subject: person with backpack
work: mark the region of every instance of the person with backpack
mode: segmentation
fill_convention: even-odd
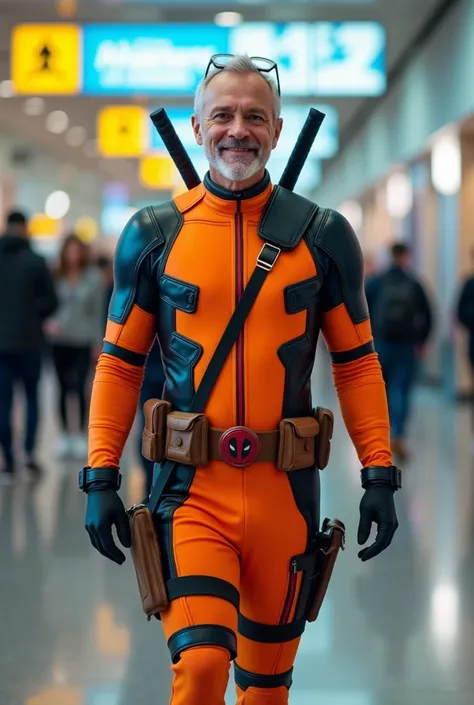
[[[457,304],[457,319],[459,323],[466,331],[468,338],[467,344],[468,346],[468,358],[472,374],[473,385],[472,400],[472,430],[474,435],[474,273],[465,279],[461,287]],[[474,247],[471,252],[472,259],[474,264]]]
[[[371,319],[375,348],[380,361],[387,391],[391,429],[392,451],[402,462],[408,458],[405,440],[406,427],[410,409],[410,399],[416,376],[418,357],[423,354],[426,343],[432,330],[432,309],[426,293],[422,285],[410,268],[410,249],[405,243],[395,243],[391,249],[392,262],[387,270],[369,279],[366,284],[366,293]]]

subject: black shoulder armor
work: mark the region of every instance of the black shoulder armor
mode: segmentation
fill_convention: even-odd
[[[369,315],[364,286],[364,261],[362,251],[357,236],[346,218],[337,211],[330,209],[320,209],[320,215],[311,230],[310,243],[324,252],[334,263],[338,270],[345,304],[354,323],[360,323],[368,319]]]
[[[132,217],[125,227],[118,241],[114,259],[114,289],[109,308],[108,318],[117,323],[124,323],[133,305],[136,293],[140,269],[147,255],[164,244],[168,239],[174,237],[181,227],[182,223],[182,216],[172,200],[155,206],[143,208]]]
[[[258,230],[259,236],[265,241],[275,245],[285,252],[294,249],[304,235],[318,210],[318,206],[307,199],[286,189],[276,185],[262,215]]]

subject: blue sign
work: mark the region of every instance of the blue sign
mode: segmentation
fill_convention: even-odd
[[[236,27],[220,27],[213,24],[129,25],[91,25],[83,27],[83,93],[91,95],[136,95],[191,96],[202,78],[210,57],[213,53],[244,53],[272,58],[278,65],[283,96],[374,96],[382,94],[386,89],[385,55],[386,36],[383,27],[376,22],[314,23],[293,23],[283,24],[263,22],[259,23],[244,23]]]
[[[191,95],[202,78],[211,54],[228,52],[228,29],[212,25],[183,25],[140,26],[118,25],[111,26],[99,25],[85,26],[83,32],[84,69],[83,76],[83,93],[91,95],[129,95],[138,93],[176,95]]]
[[[350,22],[336,23],[322,22],[314,25],[312,46],[314,54],[314,73],[311,80],[311,89],[315,94],[330,96],[377,96],[383,94],[386,88],[385,52],[386,38],[384,27],[375,22]]]
[[[325,105],[312,105],[326,115],[310,153],[311,156],[320,159],[328,159],[334,157],[338,150],[338,112],[333,106]],[[275,156],[287,159],[293,149],[296,137],[299,133],[307,117],[309,110],[309,106],[291,105],[282,107],[283,127],[278,144],[274,151]],[[184,146],[189,153],[196,154],[202,153],[203,149],[196,143],[191,123],[192,108],[179,108],[173,107],[166,110],[171,121]],[[165,149],[162,140],[150,121],[150,150],[155,151]]]

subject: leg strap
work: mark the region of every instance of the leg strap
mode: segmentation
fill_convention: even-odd
[[[235,683],[242,691],[246,691],[250,687],[266,689],[272,688],[276,688],[284,686],[289,690],[292,684],[292,679],[293,669],[281,674],[271,675],[261,675],[249,672],[242,669],[235,663],[234,668]]]
[[[215,577],[207,576],[184,576],[168,580],[166,586],[169,601],[182,597],[197,596],[208,596],[220,598],[229,602],[239,611],[240,594],[236,587],[227,581]]]
[[[303,634],[306,624],[306,619],[296,620],[288,624],[280,625],[268,625],[259,623],[248,619],[242,615],[239,615],[238,630],[241,635],[251,640],[263,643],[282,643],[294,640]]]
[[[173,664],[178,662],[182,652],[193,647],[204,646],[219,646],[225,648],[229,651],[231,660],[235,660],[237,653],[237,641],[235,633],[230,629],[226,627],[215,625],[198,625],[184,628],[172,635],[168,642],[168,646]]]

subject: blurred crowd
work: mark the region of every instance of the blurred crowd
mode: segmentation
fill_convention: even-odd
[[[58,459],[73,459],[83,463],[87,461],[87,438],[88,410],[94,369],[101,350],[110,299],[113,292],[113,262],[110,253],[94,250],[73,232],[62,239],[57,256],[48,262],[31,245],[27,217],[17,210],[8,215],[0,243],[0,482],[12,482],[20,466],[26,467],[33,477],[40,477],[42,470],[37,454],[37,440],[42,411],[39,399],[40,380],[45,369],[50,368],[54,374],[56,391],[55,413],[60,431],[55,451]],[[419,377],[418,373],[429,346],[435,324],[431,296],[412,268],[409,247],[403,243],[396,243],[391,247],[389,265],[380,269],[368,255],[366,259],[366,290],[375,344],[386,383],[390,415],[393,453],[402,462],[409,457],[406,440],[413,389]],[[472,276],[460,283],[457,302],[453,302],[458,325],[467,331],[468,347],[466,351],[471,367],[474,391],[474,248]],[[141,394],[140,409],[148,398],[161,396],[164,380],[159,347],[156,341],[148,358]],[[15,437],[13,417],[15,395],[17,391],[25,396],[25,415],[22,439]],[[151,489],[153,465],[140,455],[142,418],[140,431],[137,437],[137,450],[144,473],[146,492]],[[472,400],[474,438],[474,394]]]

